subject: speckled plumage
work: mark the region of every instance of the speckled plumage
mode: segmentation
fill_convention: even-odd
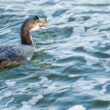
[[[35,49],[33,45],[25,45],[22,44],[18,45],[10,45],[0,46],[0,68],[4,68],[20,62],[21,61],[22,61],[26,60],[31,59],[32,56]]]

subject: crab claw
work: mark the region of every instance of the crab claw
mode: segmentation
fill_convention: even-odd
[[[44,17],[44,21],[41,23],[39,23],[39,27],[46,27],[47,19],[48,18]]]

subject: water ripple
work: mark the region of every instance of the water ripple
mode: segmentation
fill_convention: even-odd
[[[33,57],[31,61],[25,62],[17,66],[3,70],[0,70],[0,109],[5,110],[55,110],[105,110],[110,110],[110,80],[109,76],[110,70],[110,37],[109,39],[110,33],[110,15],[110,0],[99,0],[101,1],[93,0],[68,0],[70,1],[62,0],[53,0],[55,1],[47,0],[42,0],[38,1],[34,0],[21,0],[23,1],[15,0],[11,1],[7,0],[1,0],[0,3],[0,44],[3,45],[7,43],[18,43],[20,40],[20,29],[23,21],[30,16],[37,15],[41,17],[46,16],[48,21],[47,25],[47,29],[40,30],[36,32],[32,32],[33,39],[35,44],[36,50]]]

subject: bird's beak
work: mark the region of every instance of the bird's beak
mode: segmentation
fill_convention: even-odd
[[[46,25],[47,21],[46,17],[45,17],[43,22],[37,21],[36,25],[31,29],[31,31],[35,31],[40,29],[41,28],[46,28]]]

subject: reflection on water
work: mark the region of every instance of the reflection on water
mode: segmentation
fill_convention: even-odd
[[[90,0],[53,0],[55,1],[47,0],[42,0],[38,1],[34,0],[21,0],[23,1],[15,0],[10,1],[8,0],[0,0],[0,44],[2,45],[6,43],[16,43],[20,42],[19,31],[20,33],[20,28],[24,20],[30,16],[37,15],[41,17],[46,15],[48,20],[47,29],[40,30],[32,33],[33,39],[36,47],[36,51],[31,61],[25,62],[15,67],[3,70],[0,70],[0,109],[3,110],[77,110],[110,110],[110,80],[109,76],[110,70],[110,10],[110,0]]]

